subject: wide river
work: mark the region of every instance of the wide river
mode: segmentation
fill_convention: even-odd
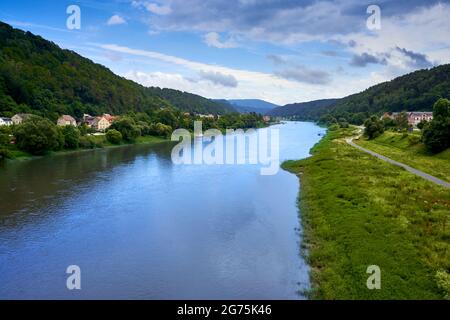
[[[296,204],[300,184],[296,176],[281,170],[274,176],[260,176],[260,165],[174,165],[171,160],[172,143],[163,143],[155,145],[138,145],[6,163],[0,166],[0,299],[294,299],[302,299],[300,292],[309,287],[308,268],[300,254],[301,231],[298,210]],[[324,130],[311,123],[290,122],[272,127],[280,130],[280,156],[281,160],[305,158]],[[81,290],[68,290],[66,268],[75,264],[81,268]]]

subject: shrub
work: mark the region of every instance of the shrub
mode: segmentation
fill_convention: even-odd
[[[374,116],[365,121],[364,126],[365,124],[365,128],[364,135],[368,137],[369,140],[377,137],[383,133],[384,131],[384,126],[383,121],[381,121],[378,117]]]
[[[161,123],[157,123],[150,126],[150,134],[157,136],[164,137],[169,137],[172,132],[172,127]]]
[[[19,149],[35,154],[42,154],[48,151],[56,149],[60,147],[61,138],[58,130],[56,126],[48,120],[37,116],[34,116],[15,128],[14,133],[16,139],[16,143]]]
[[[108,141],[113,144],[120,144],[122,140],[122,134],[118,131],[114,129],[111,129],[107,131],[106,136],[107,141]]]
[[[118,131],[121,133],[124,140],[131,142],[135,140],[141,135],[141,132],[139,128],[133,119],[128,117],[123,117],[113,123],[110,128]]]
[[[72,126],[66,126],[62,127],[61,131],[64,137],[64,147],[68,149],[77,149],[79,146],[80,136],[80,132],[76,127]]]
[[[80,138],[79,145],[80,147],[86,149],[102,148],[103,147],[103,143],[102,142],[97,140],[95,137],[91,136],[83,136]]]
[[[437,285],[438,287],[444,294],[445,299],[450,300],[450,274],[442,270],[437,272],[435,277],[436,279]]]
[[[7,149],[3,148],[0,148],[0,162],[10,157],[10,153]]]

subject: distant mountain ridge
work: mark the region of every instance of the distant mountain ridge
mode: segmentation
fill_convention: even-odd
[[[314,120],[320,115],[316,112],[320,112],[323,108],[327,108],[337,103],[340,99],[325,99],[321,100],[318,100],[300,103],[296,103],[290,104],[283,106],[278,107],[269,111],[267,115],[275,117],[295,117],[293,116],[301,117],[305,120]]]
[[[116,114],[124,114],[128,112],[142,112],[156,110],[161,108],[174,107],[186,112],[220,114],[236,111],[231,105],[217,102],[197,95],[171,89],[148,88],[116,75],[107,68],[69,50],[64,50],[55,44],[31,33],[16,29],[7,24],[0,22],[0,115],[10,116],[16,113],[33,113],[53,119],[62,114],[67,114],[79,118],[85,113],[96,115],[105,113]]]
[[[233,107],[241,113],[248,113],[253,112],[261,114],[265,114],[269,111],[280,106],[260,99],[218,99],[217,102],[227,103]]]
[[[450,64],[446,64],[429,69],[419,70],[383,83],[373,86],[362,92],[345,97],[341,99],[331,99],[292,104],[277,108],[267,113],[272,116],[289,117],[294,117],[300,120],[310,120],[317,121],[325,117],[344,118],[353,123],[359,124],[371,115],[386,112],[417,111],[431,111],[434,103],[440,98],[450,98]]]

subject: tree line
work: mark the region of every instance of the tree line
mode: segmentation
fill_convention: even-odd
[[[234,129],[258,128],[266,125],[262,116],[255,113],[246,114],[228,113],[222,116],[218,116],[203,118],[197,115],[186,113],[176,109],[163,109],[159,110],[151,110],[147,112],[129,112],[115,120],[107,130],[104,136],[92,136],[93,130],[85,125],[76,126],[58,126],[46,118],[34,115],[21,124],[9,127],[5,126],[0,127],[0,159],[11,157],[11,150],[16,149],[35,155],[42,155],[50,151],[100,148],[106,143],[115,144],[132,143],[142,136],[153,136],[168,138],[174,129],[181,128],[193,131],[194,127],[194,121],[202,121],[203,129],[205,130],[214,128],[219,130]]]

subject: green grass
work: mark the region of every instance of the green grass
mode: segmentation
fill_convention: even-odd
[[[355,140],[356,143],[366,148],[408,165],[444,180],[450,183],[450,149],[435,155],[428,153],[423,143],[417,140],[421,137],[417,133],[409,134],[396,133],[388,131],[379,137],[373,140],[360,139],[359,141]]]
[[[320,143],[313,148],[313,156],[305,160],[285,162],[282,168],[299,175],[301,183],[299,203],[305,235],[304,241],[306,258],[311,266],[312,289],[309,296],[314,299],[441,299],[445,293],[441,291],[436,282],[436,273],[440,270],[450,271],[450,227],[448,223],[450,216],[450,191],[413,175],[402,169],[384,162],[362,152],[346,144],[342,138],[347,135],[351,135],[351,130],[339,130],[328,133]],[[369,276],[366,272],[368,265],[378,265],[381,269],[381,290],[367,290],[366,281]]]

